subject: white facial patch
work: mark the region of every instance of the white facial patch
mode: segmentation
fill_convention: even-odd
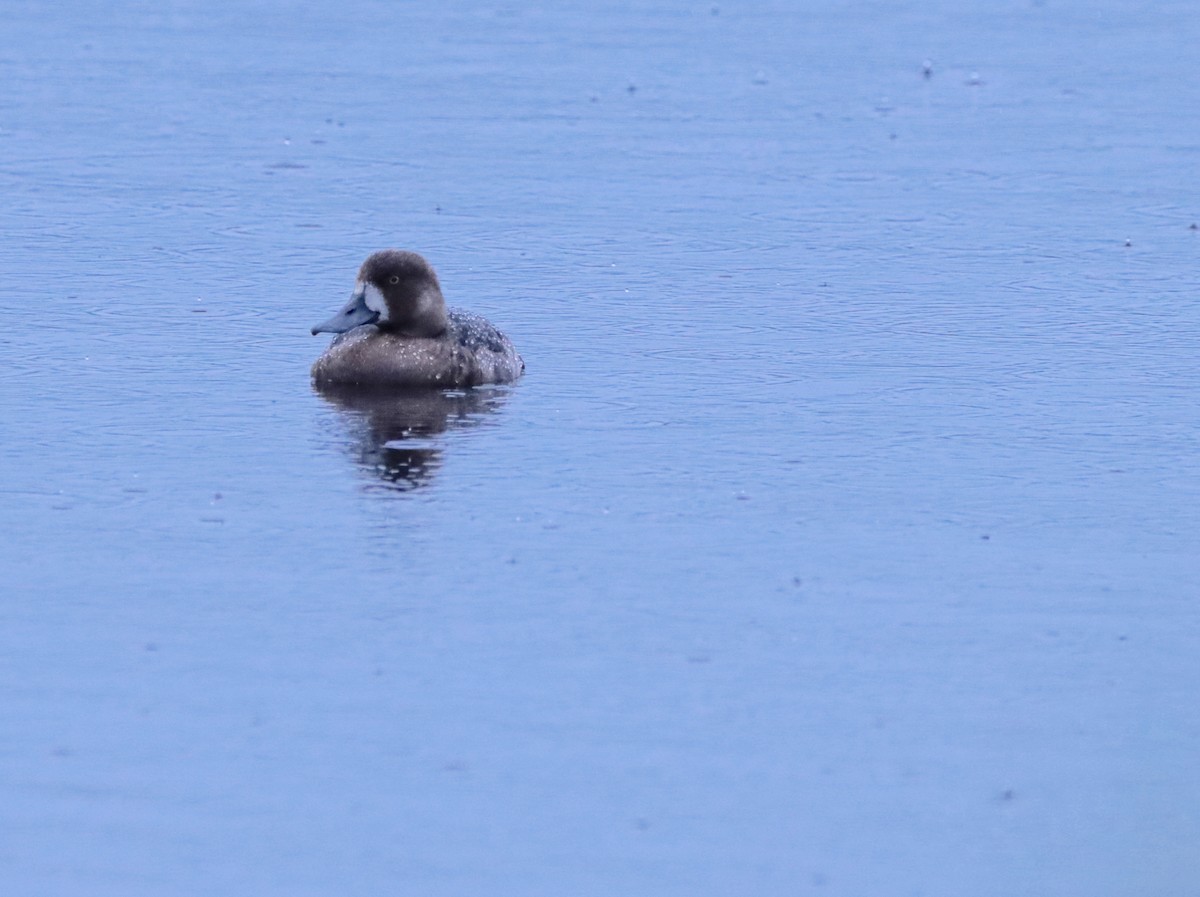
[[[356,285],[356,291],[362,291],[365,305],[371,310],[379,314],[378,321],[388,321],[388,308],[385,298],[380,290],[373,283],[360,281]]]

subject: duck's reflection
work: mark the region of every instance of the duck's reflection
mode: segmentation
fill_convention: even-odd
[[[478,426],[507,402],[507,387],[479,388],[456,391],[425,390],[409,392],[379,392],[341,386],[324,385],[313,389],[324,399],[337,408],[350,429],[349,447],[359,466],[380,478],[387,487],[404,491],[420,488],[430,482],[441,465],[443,448],[434,437],[450,430]]]

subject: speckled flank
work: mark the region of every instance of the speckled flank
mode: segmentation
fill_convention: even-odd
[[[440,337],[413,337],[384,332],[370,325],[357,328],[336,338],[326,353],[312,366],[312,378],[317,385],[355,385],[379,387],[419,387],[452,388],[514,381],[524,372],[524,362],[509,339],[485,319],[469,312],[450,309],[448,330]]]

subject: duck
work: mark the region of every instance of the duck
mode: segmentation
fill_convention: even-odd
[[[333,333],[337,336],[310,369],[315,386],[384,389],[432,388],[460,388],[513,382],[523,374],[526,365],[508,337],[485,318],[467,311],[447,307],[434,269],[421,255],[407,250],[387,249],[372,253],[360,267],[353,293],[344,307],[331,318],[311,329],[312,334]]]

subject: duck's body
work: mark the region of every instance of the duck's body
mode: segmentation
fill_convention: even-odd
[[[485,319],[469,312],[446,308],[435,273],[424,259],[412,252],[388,250],[372,254],[362,266],[352,299],[341,312],[312,331],[340,333],[311,369],[316,385],[359,386],[369,388],[453,388],[514,381],[524,370],[524,362],[509,339]]]
[[[510,382],[518,378],[524,369],[523,361],[507,337],[481,316],[450,308],[446,332],[436,337],[416,337],[386,332],[373,325],[361,325],[338,336],[312,367],[312,377],[317,384],[355,385],[402,388],[428,387],[448,388]]]

